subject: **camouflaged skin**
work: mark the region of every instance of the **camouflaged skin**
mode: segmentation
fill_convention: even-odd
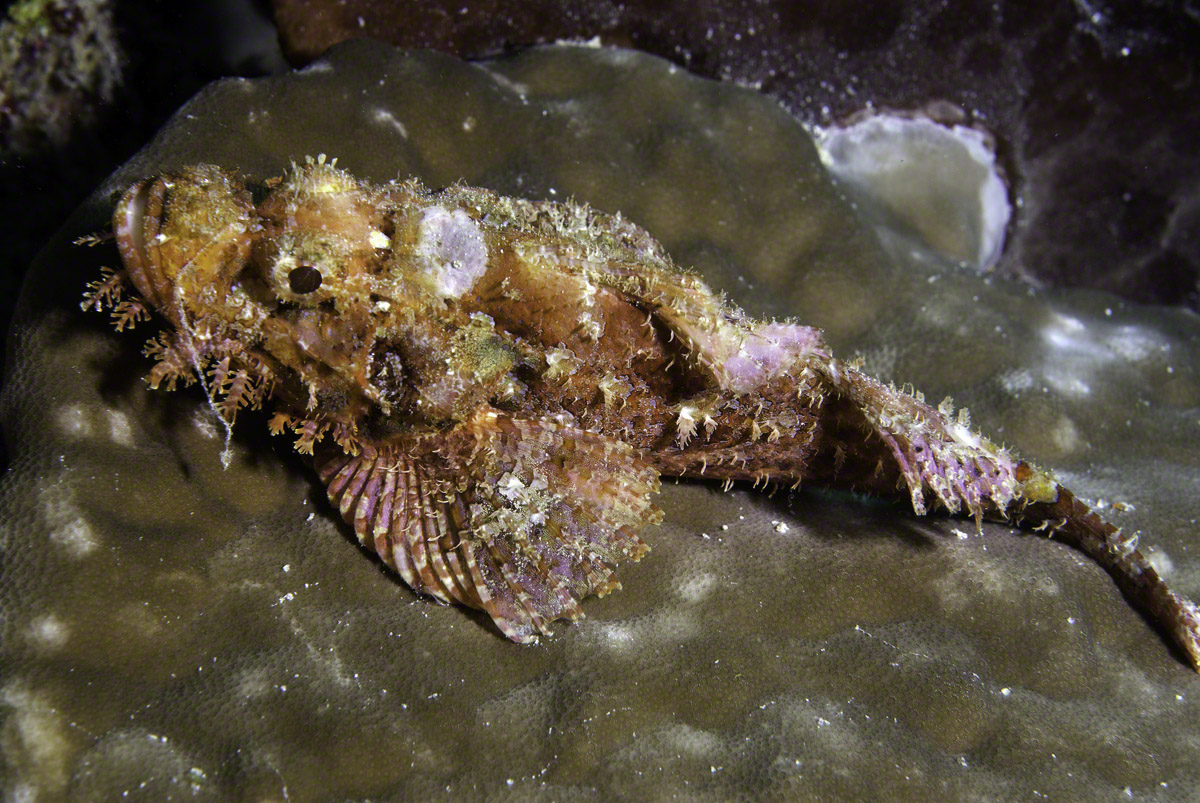
[[[1167,586],[1129,538],[1046,474],[973,431],[965,411],[925,405],[923,394],[886,386],[832,356],[819,330],[795,322],[755,321],[677,266],[648,232],[625,219],[573,203],[531,202],[461,185],[433,193],[415,179],[378,186],[357,179],[321,155],[268,182],[257,205],[241,178],[208,164],[141,181],[127,189],[114,211],[114,230],[124,267],[91,284],[82,307],[111,308],[119,331],[156,309],[173,329],[150,341],[150,387],[198,381],[228,429],[241,409],[275,401],[272,432],[294,431],[298,451],[313,455],[331,499],[365,544],[416,591],[485,611],[510,640],[530,643],[556,619],[582,619],[581,599],[618,588],[614,564],[649,551],[638,531],[662,517],[650,498],[659,488],[658,473],[800,487],[802,482],[889,494],[903,487],[918,515],[933,506],[1047,530],[1091,555],[1181,648],[1192,667],[1200,671],[1200,612]],[[134,298],[122,298],[125,279],[137,290]]]

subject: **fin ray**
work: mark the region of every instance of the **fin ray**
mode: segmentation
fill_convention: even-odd
[[[365,544],[418,593],[484,610],[509,639],[526,643],[549,631],[553,620],[582,618],[581,600],[591,594],[605,594],[619,587],[613,567],[621,558],[639,559],[650,549],[636,533],[643,525],[661,520],[661,513],[649,499],[659,488],[658,474],[641,454],[625,443],[555,421],[515,418],[486,407],[443,439],[437,450],[365,445],[354,456],[331,444],[317,451],[317,468],[331,501]]]

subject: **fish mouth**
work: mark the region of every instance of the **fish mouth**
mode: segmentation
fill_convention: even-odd
[[[147,179],[136,183],[126,190],[114,211],[113,226],[119,251],[129,276],[139,293],[157,308],[162,309],[165,287],[161,276],[154,275],[154,266],[147,250],[147,241],[157,234],[160,227],[160,215],[147,215],[147,210],[151,203],[151,194],[155,185],[161,183],[161,179]]]
[[[215,166],[201,165],[180,172],[149,177],[131,185],[120,198],[113,212],[113,228],[128,277],[142,297],[171,321],[182,315],[180,303],[201,306],[212,302],[198,300],[202,292],[211,288],[220,297],[249,259],[253,236],[257,229],[253,204],[243,184]]]

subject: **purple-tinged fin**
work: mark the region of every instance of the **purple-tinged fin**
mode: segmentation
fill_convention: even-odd
[[[965,416],[951,420],[947,409],[935,409],[920,398],[885,384],[838,360],[813,363],[813,369],[821,374],[826,392],[834,398],[824,411],[824,439],[820,450],[871,464],[866,468],[836,466],[815,478],[830,484],[846,483],[880,493],[889,494],[897,481],[906,487],[915,513],[924,514],[932,504],[979,519],[992,513],[1006,511],[1021,494],[1021,484],[1016,475],[1019,458],[970,429]],[[878,473],[873,465],[883,461]]]
[[[1019,525],[1061,539],[1087,555],[1110,574],[1127,598],[1179,647],[1190,666],[1200,672],[1200,613],[1194,603],[1171,589],[1136,547],[1137,537],[1124,535],[1045,473],[969,429],[965,415],[951,419],[949,404],[934,408],[902,390],[882,384],[840,361],[831,360],[822,367],[824,385],[835,398],[824,407],[822,439],[818,452],[825,457],[811,464],[815,479],[834,485],[842,484],[886,494],[899,485],[907,490],[916,513],[923,514],[932,503],[949,511]],[[843,462],[828,459],[831,454],[845,457]]]
[[[649,550],[636,533],[645,524],[658,522],[662,515],[649,499],[659,486],[658,473],[633,449],[622,442],[548,420],[515,418],[486,408],[445,436],[433,451],[421,451],[431,444],[409,445],[416,458],[399,445],[365,446],[356,456],[333,447],[317,451],[317,468],[331,499],[362,541],[418,593],[484,610],[507,637],[522,644],[534,641],[557,619],[581,619],[580,600],[593,593],[602,595],[619,587],[613,566],[621,558],[639,559]]]

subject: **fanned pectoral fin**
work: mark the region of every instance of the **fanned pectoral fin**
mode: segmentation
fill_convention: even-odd
[[[354,529],[361,543],[370,548],[413,589],[447,603],[454,601],[480,608],[480,595],[461,566],[470,555],[463,550],[459,532],[467,514],[462,500],[453,496],[447,497],[416,461],[394,450],[349,455],[333,448],[317,456],[317,467],[331,500]]]
[[[602,595],[619,587],[613,567],[620,558],[638,559],[649,550],[636,533],[643,525],[661,520],[661,514],[649,499],[659,486],[657,473],[627,444],[550,421],[517,419],[487,409],[459,427],[453,441],[467,444],[461,465],[451,464],[456,476],[438,476],[424,463],[395,448],[370,450],[354,456],[339,453],[318,455],[318,469],[331,497],[364,544],[370,547],[416,591],[484,610],[509,639],[530,642],[556,619],[582,617],[579,601],[591,593]]]
[[[640,559],[649,549],[636,533],[647,523],[657,523],[662,515],[649,499],[659,486],[658,474],[627,444],[547,420],[518,419],[487,409],[467,423],[476,447],[472,464],[476,481],[468,492],[471,499],[471,536],[496,610],[486,608],[509,638],[528,642],[556,619],[582,617],[578,602],[591,593],[604,594],[621,587],[614,577],[614,565],[622,558]]]

